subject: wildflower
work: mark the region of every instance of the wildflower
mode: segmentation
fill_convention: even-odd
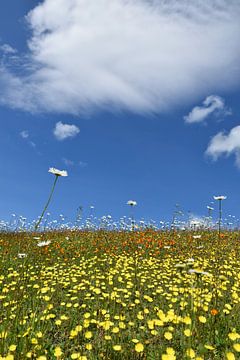
[[[234,353],[230,352],[227,352],[226,355],[226,359],[229,360],[235,360],[235,356]]]
[[[192,333],[190,329],[186,329],[184,330],[184,334],[186,337],[190,337],[192,334]]]
[[[162,355],[161,359],[164,360],[176,360],[176,356],[173,354],[162,354]]]
[[[113,348],[113,350],[117,351],[121,351],[122,348],[121,345],[114,345]]]
[[[14,360],[14,356],[11,354],[9,354],[3,359],[8,360]]]
[[[205,348],[209,350],[213,350],[216,348],[208,344],[207,344],[203,346],[205,347]]]
[[[221,195],[219,196],[213,196],[214,200],[224,200],[228,197]]]
[[[48,240],[49,241],[43,241],[38,243],[37,246],[40,247],[47,246],[52,242]]]
[[[51,169],[50,167],[48,172],[53,174],[57,176],[60,176],[67,177],[68,175],[67,171],[63,170],[62,171],[52,167]]]
[[[39,218],[34,227],[35,232],[38,228],[48,207],[52,197],[57,181],[60,176],[64,176],[64,177],[68,176],[67,171],[62,171],[54,168],[50,168],[49,171],[51,173],[55,175],[55,179],[50,193],[49,197],[45,206]]]
[[[238,333],[234,332],[230,333],[229,332],[228,336],[230,340],[234,341],[240,338],[240,335]]]
[[[189,269],[188,273],[192,274],[201,275],[205,275],[210,276],[211,274],[200,269]]]
[[[88,339],[92,338],[92,332],[91,331],[87,331],[85,334],[85,338]]]
[[[62,355],[63,354],[61,349],[59,346],[55,348],[54,352],[54,356],[58,357]]]
[[[195,351],[191,348],[189,348],[188,350],[187,348],[186,355],[192,359],[195,358]]]
[[[198,316],[200,317],[198,318],[201,323],[206,323],[207,320],[206,317],[202,316]]]
[[[27,254],[23,253],[18,253],[18,258],[23,258],[27,257]]]
[[[212,313],[210,314],[214,316],[218,314],[218,310],[216,309],[211,309],[210,313]]]
[[[142,343],[138,342],[135,346],[135,351],[138,352],[143,352],[144,348],[144,345]]]
[[[13,352],[16,350],[17,346],[14,344],[13,344],[9,346],[9,350]]]
[[[233,347],[235,351],[240,352],[240,344],[238,343],[234,344],[233,343]]]
[[[172,333],[170,332],[166,332],[165,331],[164,336],[167,340],[171,340],[172,338]]]
[[[133,200],[129,200],[127,203],[127,205],[134,206],[138,205],[137,204],[137,202]]]

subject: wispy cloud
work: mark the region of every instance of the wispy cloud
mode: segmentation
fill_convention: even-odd
[[[227,134],[222,133],[224,132],[220,132],[212,138],[210,142],[206,151],[206,154],[216,160],[221,156],[224,155],[228,156],[232,154],[234,154],[236,159],[236,163],[239,168],[240,166],[240,125],[239,125],[231,129],[231,131]]]
[[[236,0],[138,0],[57,0],[44,0],[28,14],[27,20],[32,32],[31,38],[28,39],[29,53],[24,56],[21,73],[16,73],[7,66],[2,65],[0,72],[0,102],[12,107],[32,111],[62,112],[76,114],[94,108],[117,109],[126,109],[137,112],[159,112],[182,102],[188,102],[205,94],[227,89],[239,84],[240,72],[239,64],[240,52],[239,38],[240,34],[240,2]]]
[[[87,163],[82,161],[77,161],[77,162],[64,157],[63,159],[62,157],[62,160],[66,167],[67,166],[78,166],[82,167],[82,168],[87,166]]]
[[[225,106],[224,99],[216,95],[209,95],[203,102],[201,106],[197,106],[192,109],[190,113],[186,116],[184,116],[184,119],[186,123],[197,123],[202,122],[207,119],[210,115],[223,115],[230,114],[230,110],[228,110]]]
[[[26,130],[24,130],[20,132],[20,136],[24,139],[30,138],[29,137],[29,132]]]
[[[74,161],[71,160],[66,158],[62,158],[63,163],[67,166],[74,166]]]
[[[64,124],[61,122],[57,122],[53,131],[55,138],[60,141],[64,140],[68,138],[72,138],[76,136],[80,131],[80,130],[76,125]]]
[[[1,51],[5,54],[13,54],[17,53],[17,50],[12,47],[8,44],[2,44],[4,45],[0,45],[0,51]]]
[[[35,148],[36,146],[36,144],[30,139],[30,135],[28,130],[22,130],[19,134],[21,138],[25,140],[29,145]]]

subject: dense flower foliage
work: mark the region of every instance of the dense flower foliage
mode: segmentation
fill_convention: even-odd
[[[0,234],[0,261],[1,265],[0,280],[0,359],[10,360],[35,359],[41,360],[58,359],[158,359],[164,360],[205,359],[238,359],[240,351],[240,265],[239,261],[240,245],[238,233],[225,232],[220,237],[214,232],[162,232],[150,231],[129,232],[85,231],[51,232],[40,234],[28,233]],[[43,245],[39,247],[39,239]]]

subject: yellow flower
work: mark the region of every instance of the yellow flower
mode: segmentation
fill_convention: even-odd
[[[80,353],[75,353],[71,354],[71,359],[76,360],[74,359],[79,359],[80,357]]]
[[[216,349],[212,346],[207,344],[203,346],[205,347],[205,348],[209,350],[213,350]]]
[[[134,343],[138,343],[139,341],[139,340],[134,338],[135,339],[130,340]]]
[[[112,333],[118,333],[119,332],[119,328],[117,327],[113,327],[112,329]]]
[[[115,351],[121,351],[122,348],[121,345],[114,345],[113,348]]]
[[[186,355],[192,359],[195,357],[195,351],[191,348],[189,348],[188,350],[187,348]]]
[[[229,340],[235,341],[235,340],[240,338],[240,335],[238,333],[234,332],[230,333],[229,332],[228,337],[231,339]]]
[[[235,360],[235,355],[231,352],[227,352],[226,355],[227,360]]]
[[[60,324],[61,326],[62,321],[58,319],[58,320],[55,321],[55,324],[59,326]]]
[[[55,348],[54,352],[54,356],[58,357],[62,355],[63,354],[61,349],[59,346]]]
[[[186,316],[183,320],[183,321],[185,324],[190,325],[192,321],[190,317],[188,316]]]
[[[199,318],[198,318],[201,323],[206,323],[207,320],[205,316],[199,316]]]
[[[105,341],[106,339],[107,341],[111,340],[111,336],[109,335],[105,335],[104,339],[105,337]]]
[[[173,348],[169,347],[166,348],[166,353],[169,355],[175,355],[175,350]]]
[[[91,331],[87,331],[84,336],[85,336],[86,339],[88,339],[92,338],[92,332]]]
[[[173,337],[171,332],[166,332],[165,331],[164,336],[167,340],[171,340],[172,338]]]
[[[144,348],[144,345],[142,343],[138,342],[135,346],[135,351],[138,352],[143,352]]]
[[[17,346],[14,344],[13,344],[9,346],[9,350],[13,352],[16,350]]]
[[[176,360],[176,356],[173,354],[162,354],[162,355],[161,359],[164,360]]]
[[[14,360],[14,356],[11,354],[9,354],[3,359],[8,360]]]
[[[47,357],[43,355],[41,356],[40,356],[36,359],[39,360],[47,360]]]
[[[184,334],[186,337],[190,337],[192,334],[192,333],[190,329],[186,329],[184,330]]]
[[[92,345],[93,344],[90,343],[86,344],[86,349],[90,351],[91,349],[92,351]]]
[[[238,343],[234,344],[233,343],[233,347],[235,351],[240,352],[240,344]]]

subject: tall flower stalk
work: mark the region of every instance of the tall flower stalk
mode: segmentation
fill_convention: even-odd
[[[130,230],[134,231],[135,225],[133,210],[133,209],[137,204],[137,202],[133,200],[129,200],[127,203],[127,206],[128,204],[131,208],[131,227],[132,229]]]
[[[218,201],[219,207],[219,212],[218,227],[218,235],[220,239],[221,230],[222,218],[222,201],[226,199],[228,197],[224,196],[214,196],[213,198]]]
[[[65,177],[68,176],[67,171],[62,171],[54,168],[50,168],[49,171],[49,173],[51,173],[56,176],[55,177],[54,181],[50,194],[43,210],[36,224],[35,223],[34,231],[37,231],[38,227],[39,227],[41,222],[48,207],[52,198],[56,185],[58,178],[61,176]]]

